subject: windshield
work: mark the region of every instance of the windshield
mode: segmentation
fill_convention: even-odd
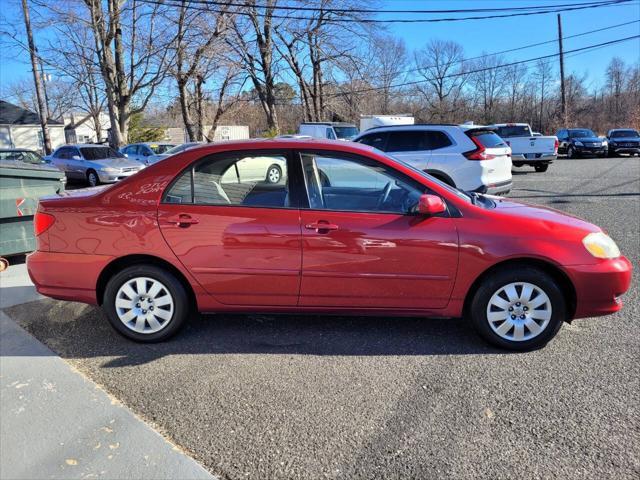
[[[171,144],[150,144],[149,147],[155,154],[164,154],[171,149],[175,147],[175,145]]]
[[[42,164],[47,163],[37,153],[29,151],[0,151],[0,160],[14,161],[18,161],[31,164]]]
[[[169,149],[164,152],[165,155],[172,155],[183,151],[191,147],[199,145],[199,143],[197,142],[192,142],[190,143],[186,143],[175,146],[174,147]]]
[[[585,138],[596,137],[596,135],[590,130],[586,129],[583,129],[579,130],[570,130],[568,135],[572,138]]]
[[[499,136],[503,138],[516,137],[528,137],[532,135],[530,128],[526,125],[509,125],[507,126],[502,126],[497,128],[496,132]]]
[[[355,126],[334,126],[335,132],[338,138],[343,139],[349,139],[353,138],[358,135],[359,131]]]
[[[84,147],[80,148],[82,155],[85,160],[101,160],[111,158],[125,158],[125,156],[110,147],[104,147]]]
[[[638,131],[629,129],[631,130],[621,130],[613,131],[610,136],[612,138],[635,138],[640,137],[640,135]]]

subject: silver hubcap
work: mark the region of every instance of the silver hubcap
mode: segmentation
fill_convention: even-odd
[[[115,302],[116,312],[119,318],[127,328],[138,333],[149,334],[160,331],[170,323],[174,309],[173,299],[168,289],[160,282],[154,279],[146,277],[138,277],[129,280],[121,286],[117,293]]]
[[[277,168],[273,168],[269,170],[268,174],[268,178],[271,183],[277,183],[280,179],[280,173],[278,169]]]
[[[501,337],[510,341],[524,341],[532,339],[543,332],[551,319],[552,311],[551,301],[545,292],[535,285],[525,282],[514,282],[500,288],[492,296],[487,307],[487,320],[493,331]]]
[[[92,186],[96,186],[97,184],[97,178],[95,174],[94,173],[90,173],[89,176],[89,184]]]

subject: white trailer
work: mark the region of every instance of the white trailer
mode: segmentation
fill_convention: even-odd
[[[361,115],[360,120],[360,132],[376,127],[398,125],[412,125],[416,123],[414,117],[408,114],[400,114],[398,115]]]

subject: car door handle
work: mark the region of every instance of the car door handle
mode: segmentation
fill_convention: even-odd
[[[327,233],[330,231],[334,231],[339,229],[338,225],[333,224],[323,220],[319,220],[319,221],[305,225],[305,229],[314,230],[318,233]]]
[[[185,228],[193,224],[197,224],[200,222],[194,218],[187,214],[181,214],[166,218],[165,222],[172,224]]]

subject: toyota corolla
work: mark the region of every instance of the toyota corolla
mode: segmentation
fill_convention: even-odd
[[[557,211],[500,198],[460,192],[370,147],[344,142],[279,139],[222,143],[187,150],[100,191],[41,199],[35,219],[37,250],[28,257],[28,271],[39,292],[53,298],[101,305],[114,329],[132,340],[152,342],[166,339],[177,332],[193,312],[281,312],[440,317],[465,317],[487,341],[508,349],[527,350],[544,346],[567,320],[611,314],[622,308],[621,295],[629,289],[632,267],[611,238],[597,226]],[[281,171],[277,181],[267,175],[272,165]]]

